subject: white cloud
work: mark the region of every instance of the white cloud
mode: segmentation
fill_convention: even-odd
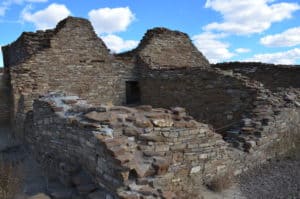
[[[208,58],[211,63],[215,63],[226,60],[234,56],[235,54],[229,51],[229,44],[221,41],[219,39],[223,38],[226,36],[223,34],[215,34],[208,32],[204,32],[204,33],[197,35],[193,36],[192,38],[197,48]]]
[[[295,46],[300,44],[300,27],[296,27],[287,30],[281,33],[273,35],[269,35],[264,37],[260,39],[260,43],[266,46],[271,47],[288,47]]]
[[[0,16],[4,16],[6,12],[7,8],[5,7],[0,7]]]
[[[71,14],[69,10],[65,5],[53,3],[46,8],[42,10],[32,13],[29,11],[30,7],[25,8],[22,13],[22,19],[25,21],[34,23],[37,29],[42,29],[42,30],[55,27],[56,23],[65,18]]]
[[[252,58],[245,60],[246,61],[258,61],[267,63],[282,64],[296,64],[298,59],[299,61],[300,59],[300,48],[296,48],[286,51],[273,53],[259,54],[254,55]]]
[[[251,52],[251,49],[245,48],[239,48],[235,49],[235,52],[240,53],[246,53]]]
[[[242,35],[262,32],[268,29],[275,22],[279,22],[292,17],[292,13],[300,9],[300,5],[296,3],[274,3],[274,0],[211,0],[207,0],[205,6],[206,8],[210,8],[218,12],[222,15],[224,21],[220,23],[218,22],[214,22],[209,24],[204,27],[204,30],[209,31],[213,30]]]
[[[135,48],[138,44],[140,42],[133,40],[124,40],[120,37],[112,34],[108,34],[110,35],[102,36],[101,37],[110,50],[117,53],[128,50]]]
[[[130,7],[120,7],[118,8],[101,8],[96,10],[92,10],[88,13],[90,21],[91,21],[95,29],[98,34],[105,33],[107,33],[112,34],[110,33],[125,31],[127,28],[135,18],[134,15],[129,8]]]
[[[20,5],[22,5],[24,3],[43,3],[49,1],[47,0],[3,0],[1,4],[0,5],[0,16],[4,16],[5,15],[7,10],[13,5],[15,4]]]

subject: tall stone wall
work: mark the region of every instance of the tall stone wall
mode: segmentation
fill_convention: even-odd
[[[148,70],[140,81],[141,91],[141,96],[142,104],[150,104],[156,107],[165,107],[180,106],[185,107],[190,114],[198,120],[213,125],[216,129],[231,125],[237,122],[253,107],[252,102],[256,96],[256,90],[246,86],[242,81],[234,77],[211,70],[205,70],[196,68],[194,69],[164,70]]]
[[[35,98],[42,94],[52,91],[63,91],[70,94],[75,94],[88,100],[94,104],[108,103],[119,104],[125,103],[125,81],[133,78],[134,64],[128,63],[125,65],[117,59],[113,59],[102,40],[97,37],[89,21],[78,18],[69,17],[59,23],[55,29],[47,32],[51,32],[51,37],[47,37],[48,40],[44,40],[46,33],[37,33],[32,37],[28,37],[26,33],[16,42],[3,48],[4,54],[7,60],[5,63],[9,71],[14,102],[13,107],[14,112],[13,119],[18,124],[16,132],[22,132],[23,126],[22,124],[25,119],[27,112],[32,109],[32,103]],[[22,45],[34,38],[33,45],[26,45],[22,48]],[[14,60],[15,54],[19,54],[21,58]],[[45,48],[40,48],[45,42],[48,46]],[[24,49],[24,53],[18,51],[19,49]],[[35,46],[35,40],[39,41]]]
[[[201,52],[199,52],[190,39],[187,34],[178,31],[174,31],[164,28],[153,28],[155,29],[148,30],[141,41],[138,47],[132,51],[124,54],[128,54],[136,56],[138,59],[137,65],[140,65],[139,61],[146,63],[148,67],[155,69],[172,68],[181,68],[200,67],[205,68],[209,67],[209,61],[205,58]]]

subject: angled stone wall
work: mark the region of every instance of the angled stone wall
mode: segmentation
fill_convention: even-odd
[[[41,157],[47,155],[57,163],[65,162],[82,168],[89,173],[100,186],[105,189],[107,194],[117,198],[141,197],[146,198],[165,198],[169,195],[182,194],[186,196],[190,193],[195,192],[204,182],[209,183],[214,176],[222,174],[227,171],[229,165],[227,151],[227,144],[223,141],[221,136],[213,132],[209,126],[195,121],[192,117],[188,116],[183,108],[178,107],[171,110],[165,109],[154,109],[150,106],[141,106],[134,108],[115,106],[111,107],[103,106],[97,107],[91,106],[77,97],[67,96],[60,94],[51,94],[35,101],[32,116],[32,121],[27,122],[26,140],[35,152]]]

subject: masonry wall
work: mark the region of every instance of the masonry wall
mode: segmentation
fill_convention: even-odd
[[[227,63],[223,63],[214,65],[212,66],[225,70],[231,70],[237,73],[240,73],[252,79],[263,83],[265,87],[275,92],[279,88],[287,89],[288,88],[300,88],[300,79],[299,81],[300,67],[298,66],[278,65],[259,63],[254,63],[231,62]]]
[[[209,62],[204,56],[193,44],[188,35],[182,32],[178,31],[174,31],[164,28],[153,28],[155,29],[148,30],[141,41],[138,47],[131,52],[135,53],[140,61],[147,64],[148,67],[153,69],[174,68],[183,68],[200,67],[205,68],[209,67]]]
[[[87,171],[100,186],[111,196],[127,198],[135,197],[152,198],[162,198],[167,194],[184,196],[197,192],[202,183],[208,183],[217,175],[225,174],[229,165],[227,151],[227,144],[223,141],[221,136],[215,133],[206,125],[197,122],[187,115],[184,109],[178,107],[172,110],[162,109],[154,109],[150,106],[142,106],[134,108],[122,107],[108,107],[104,106],[98,107],[90,106],[84,101],[76,97],[70,97],[59,94],[52,94],[35,101],[31,117],[27,117],[26,128],[26,140],[38,156],[37,158],[48,157],[57,165],[63,162],[80,167]],[[53,171],[57,167],[53,165]]]
[[[89,21],[78,18],[69,17],[59,23],[55,29],[47,32],[51,32],[51,36],[46,41],[43,36],[49,33],[36,33],[32,42],[32,37],[23,36],[16,42],[9,46],[4,47],[4,55],[7,59],[5,63],[9,71],[13,96],[13,122],[20,124],[16,126],[16,132],[22,132],[23,126],[22,124],[28,111],[32,109],[32,101],[41,94],[53,91],[63,91],[69,94],[75,94],[88,100],[94,104],[108,103],[119,104],[125,103],[125,84],[126,80],[135,79],[133,71],[134,69],[134,64],[128,62],[125,64],[111,55],[102,40],[97,37]],[[45,43],[50,46],[45,48],[41,48]],[[21,58],[14,58],[16,53]],[[34,45],[27,44],[30,40]],[[35,40],[40,41],[35,45]],[[19,52],[19,50],[24,50],[24,52]]]
[[[3,70],[1,70],[0,73],[0,124],[5,125],[9,125],[10,121],[10,99],[10,91],[8,77],[3,74]]]
[[[248,88],[238,79],[210,70],[204,70],[197,68],[199,69],[165,70],[150,70],[144,72],[145,76],[140,80],[142,104],[150,104],[156,107],[165,107],[180,106],[185,107],[190,114],[198,120],[213,125],[215,129],[227,127],[237,122],[253,107],[251,103],[257,95],[255,89]]]
[[[251,117],[239,127],[234,130],[242,131],[236,135],[235,141],[240,141],[242,147],[234,146],[232,142],[225,143],[221,136],[214,132],[208,125],[197,122],[191,117],[187,115],[184,109],[177,107],[172,109],[154,108],[145,105],[132,108],[117,106],[92,106],[77,97],[71,97],[60,94],[54,93],[35,101],[33,111],[27,119],[26,126],[26,140],[38,156],[37,158],[47,157],[54,164],[51,168],[53,172],[60,165],[72,165],[72,168],[81,168],[88,172],[105,194],[118,198],[142,197],[147,198],[162,198],[167,195],[181,198],[198,194],[199,187],[203,184],[209,184],[214,178],[224,175],[237,175],[256,165],[261,164],[269,159],[283,154],[294,147],[296,142],[300,139],[299,129],[300,111],[289,102],[285,106],[280,112],[266,112],[267,108],[258,107],[252,111],[263,117]],[[72,179],[75,170],[66,169],[64,173],[59,173],[66,179]],[[263,124],[255,126],[262,119],[268,118],[273,118]]]
[[[24,61],[29,58],[34,54],[46,48],[50,48],[50,40],[49,40],[53,34],[53,30],[50,30],[46,31],[39,31],[35,33],[31,32],[25,32],[13,43],[3,48],[2,47],[4,61],[4,65],[6,66],[10,66],[18,64]]]

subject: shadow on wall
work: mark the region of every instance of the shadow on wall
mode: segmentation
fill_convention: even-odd
[[[11,107],[10,102],[10,88],[8,84],[8,78],[4,73],[3,68],[0,68],[0,124],[2,125],[6,125],[10,124],[10,111]]]
[[[228,76],[223,76],[217,73],[196,69],[191,70],[151,71],[151,75],[141,79],[141,100],[142,104],[149,104],[155,107],[163,107],[167,108],[171,107],[180,106],[186,108],[188,113],[190,114],[198,120],[205,123],[211,124],[215,129],[222,128],[230,124],[230,127],[234,122],[239,122],[243,115],[253,108],[251,103],[256,96],[256,92],[247,88],[238,80]]]

